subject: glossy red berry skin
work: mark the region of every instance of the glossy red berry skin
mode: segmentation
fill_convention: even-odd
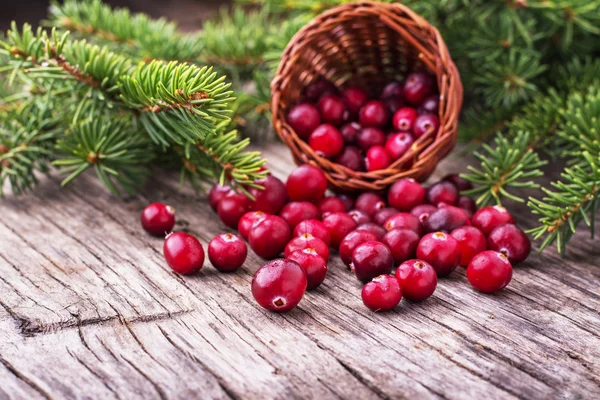
[[[307,139],[312,132],[321,124],[321,117],[319,111],[314,105],[306,103],[301,103],[291,108],[287,115],[287,122],[300,138]]]
[[[249,192],[252,194],[255,199],[249,201],[250,210],[255,211],[262,211],[268,214],[278,214],[287,201],[287,194],[286,187],[281,180],[269,174],[266,178],[258,180],[254,182],[261,186],[265,189],[250,188]]]
[[[300,223],[305,220],[318,219],[320,218],[320,213],[316,205],[312,203],[304,201],[299,202],[291,202],[285,205],[279,214],[289,225],[292,230]]]
[[[289,226],[285,220],[277,216],[269,215],[262,221],[253,227],[250,232],[248,239],[251,249],[260,257],[266,259],[273,259],[278,257],[284,250],[291,237],[291,231]]]
[[[464,226],[456,229],[451,232],[451,236],[455,238],[458,241],[461,255],[460,265],[465,267],[469,265],[470,261],[478,254],[486,250],[487,250],[487,243],[485,235],[477,228],[470,226]]]
[[[399,283],[403,293],[404,298],[412,302],[419,302],[428,299],[435,291],[438,281],[437,275],[435,269],[425,261],[413,259],[403,262],[397,269],[395,275]]]
[[[352,146],[345,146],[341,153],[336,157],[335,157],[333,161],[338,164],[342,165],[348,168],[353,171],[362,172],[366,170],[365,161],[362,153],[358,147]]]
[[[331,197],[326,197],[317,202],[318,208],[322,216],[328,213],[340,212],[344,212],[346,211],[344,203],[338,198],[334,196],[329,196]]]
[[[241,267],[245,261],[247,256],[247,247],[245,242],[239,237],[232,234],[226,233],[215,236],[208,245],[208,256],[211,263],[216,269],[222,272],[231,272],[235,271]]]
[[[456,186],[456,187],[459,191],[463,191],[472,189],[473,188],[472,183],[460,177],[460,175],[456,174],[450,174],[445,176],[442,180],[442,181],[446,181],[451,183]]]
[[[414,123],[413,134],[415,138],[419,138],[424,135],[432,133],[434,135],[438,131],[440,124],[439,119],[436,115],[430,114],[423,114],[418,116]]]
[[[457,206],[466,212],[469,217],[472,217],[478,210],[478,208],[475,201],[471,198],[467,196],[460,196],[458,202],[457,201]]]
[[[247,240],[250,232],[253,227],[260,222],[266,218],[268,214],[261,211],[251,211],[243,215],[239,220],[237,229],[240,235],[246,240]]]
[[[361,292],[362,301],[368,308],[376,312],[391,310],[398,305],[402,298],[402,291],[397,279],[394,276],[386,274],[374,278],[364,286]]]
[[[234,229],[237,228],[238,222],[245,213],[249,211],[250,203],[249,198],[242,194],[233,193],[220,200],[217,211],[220,220],[227,226]]]
[[[211,207],[214,211],[217,211],[220,200],[233,192],[233,190],[227,185],[223,186],[216,183],[211,189],[209,193],[209,203]]]
[[[382,92],[380,97],[383,99],[387,99],[396,96],[402,96],[402,91],[403,85],[401,82],[393,81],[395,82],[391,82],[385,86]]]
[[[394,264],[394,260],[391,252],[389,248],[381,242],[373,241],[361,244],[354,249],[352,256],[352,262],[351,267],[360,281],[366,283],[377,276],[391,273]]]
[[[316,202],[322,199],[327,189],[328,183],[326,176],[322,170],[314,166],[308,164],[304,164],[296,168],[289,176],[285,185],[290,201],[307,201]]]
[[[331,94],[327,94],[319,99],[318,106],[319,112],[323,121],[327,123],[331,124],[335,126],[340,126],[344,122],[345,118],[345,114],[348,112],[345,105],[343,100],[339,97],[335,95]]]
[[[347,108],[350,112],[354,114],[358,113],[364,104],[369,100],[369,96],[363,89],[356,87],[348,87],[342,91],[342,98]]]
[[[383,227],[374,223],[370,222],[369,223],[365,223],[360,225],[355,229],[358,230],[364,230],[374,234],[376,236],[376,240],[381,241],[387,232]]]
[[[390,230],[383,238],[382,242],[391,250],[396,266],[410,259],[414,258],[416,254],[416,250],[420,240],[420,236],[415,232],[409,229],[403,228],[398,228]]]
[[[512,278],[512,265],[505,255],[492,250],[488,250],[477,255],[472,259],[467,268],[467,277],[472,286],[479,291],[486,293],[493,293],[502,289],[508,285]]]
[[[372,146],[367,152],[365,160],[366,165],[366,169],[368,172],[382,170],[388,168],[392,163],[392,159],[388,154],[383,146]]]
[[[414,105],[417,106],[423,103],[426,98],[433,94],[435,87],[435,83],[434,79],[430,74],[423,72],[414,72],[409,74],[404,83],[402,89],[402,95],[405,100]]]
[[[431,214],[435,213],[437,211],[437,207],[434,206],[429,204],[422,204],[414,207],[410,212],[412,214],[416,216],[422,224],[429,218]]]
[[[394,129],[401,132],[412,132],[415,122],[418,116],[417,112],[414,108],[408,107],[403,107],[394,114],[392,122]]]
[[[307,276],[307,290],[313,289],[319,286],[324,280],[327,274],[327,261],[322,257],[313,249],[307,248],[308,249],[294,251],[287,258],[299,264],[304,270]]]
[[[418,218],[413,215],[409,213],[399,213],[389,218],[384,224],[384,228],[389,231],[393,229],[402,228],[409,229],[420,235],[422,231],[422,227],[420,222]]]
[[[307,288],[307,278],[306,273],[302,267],[294,261],[285,259],[277,259],[269,262],[257,270],[253,278],[251,286],[252,295],[261,306],[268,310],[278,312],[284,312],[293,309],[301,300]]]
[[[328,245],[320,239],[315,237],[310,234],[303,234],[290,240],[290,241],[286,246],[284,253],[284,257],[288,258],[290,254],[296,251],[311,248],[320,256],[325,260],[329,260],[330,253]]]
[[[425,232],[430,233],[439,231],[449,233],[458,228],[467,225],[469,222],[469,218],[466,212],[457,207],[451,206],[445,206],[438,209],[425,220],[422,224]]]
[[[321,239],[328,247],[331,242],[331,236],[326,226],[320,221],[315,219],[301,221],[295,228],[293,232],[293,237],[298,237],[304,234],[309,234],[315,237]]]
[[[382,130],[372,127],[366,127],[361,130],[356,139],[357,145],[364,151],[368,151],[371,147],[384,145],[386,141],[386,137]]]
[[[175,232],[168,234],[163,245],[163,253],[168,265],[177,273],[187,275],[196,273],[201,269],[204,263],[205,257],[204,249],[198,240],[192,235],[182,232]]]
[[[377,194],[372,192],[364,192],[357,197],[354,206],[354,208],[365,213],[370,217],[372,217],[379,211],[387,207],[384,198]]]
[[[334,157],[343,151],[344,143],[343,138],[338,129],[331,125],[327,124],[322,124],[311,133],[308,142],[310,147],[318,154],[324,157]]]
[[[304,96],[307,101],[315,103],[325,94],[338,94],[339,91],[335,85],[331,82],[325,79],[320,79],[307,86],[304,90]]]
[[[417,110],[419,114],[433,114],[437,115],[439,113],[440,97],[439,95],[432,95],[425,99],[421,105],[419,106]]]
[[[371,222],[371,218],[364,212],[359,210],[352,210],[348,212],[348,216],[349,215],[353,218],[357,225],[360,225]]]
[[[359,124],[355,122],[351,122],[344,125],[340,128],[340,132],[342,135],[343,139],[346,144],[355,144],[358,136],[362,129],[362,128]]]
[[[495,227],[509,223],[514,223],[514,219],[510,213],[503,207],[499,206],[488,206],[483,208],[482,208],[475,213],[471,219],[472,225],[480,229],[487,237]]]
[[[436,232],[427,234],[422,238],[417,247],[417,258],[427,262],[436,270],[438,277],[447,276],[458,267],[461,257],[460,247],[458,241],[448,234],[440,232]]]
[[[454,205],[458,202],[459,194],[457,188],[452,183],[445,181],[436,184],[430,187],[427,193],[427,202],[437,207],[438,207],[443,203],[449,205]]]
[[[337,194],[337,197],[344,202],[345,207],[347,212],[353,209],[354,209],[355,202],[356,198],[352,196],[347,194]]]
[[[424,203],[427,191],[419,183],[412,179],[401,179],[390,188],[388,195],[388,204],[392,207],[397,209],[403,212],[407,212],[411,210],[416,206]]]
[[[401,133],[396,133],[389,136],[385,144],[386,151],[390,156],[393,161],[399,159],[407,153],[411,148],[414,143],[414,139],[410,133],[400,132]]]
[[[372,233],[365,230],[355,230],[346,235],[342,241],[339,248],[339,253],[341,258],[344,263],[349,266],[352,262],[352,255],[354,250],[360,245],[367,242],[378,241],[378,239],[376,235]]]
[[[141,214],[141,223],[143,228],[149,233],[155,236],[161,236],[163,237],[172,230],[175,224],[175,210],[170,206],[158,202],[152,203],[145,207]]]
[[[383,101],[373,100],[368,102],[360,109],[359,116],[359,121],[362,127],[372,127],[381,128],[385,127],[388,123],[390,119],[390,114],[389,110],[387,106]]]
[[[398,210],[393,208],[388,207],[377,211],[378,212],[374,215],[373,220],[377,225],[383,226],[388,219],[393,216],[399,213],[399,211]]]
[[[351,216],[345,213],[333,213],[326,216],[322,221],[325,226],[329,231],[331,236],[331,247],[338,249],[343,239],[347,234],[356,229],[357,225]]]
[[[531,250],[531,244],[530,240],[526,234],[514,224],[504,224],[493,229],[488,237],[487,241],[489,249],[499,252],[507,256],[512,266],[515,265],[526,260]]]

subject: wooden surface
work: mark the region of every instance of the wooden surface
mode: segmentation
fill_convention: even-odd
[[[600,245],[578,232],[566,260],[560,260],[553,248],[516,268],[511,286],[496,295],[481,295],[469,287],[462,268],[441,282],[433,297],[420,305],[403,302],[393,313],[375,314],[361,304],[359,283],[335,256],[326,281],[318,290],[308,293],[296,309],[282,316],[260,309],[250,294],[250,280],[261,263],[252,253],[242,270],[234,274],[218,274],[208,263],[197,277],[181,277],[171,272],[162,258],[162,240],[147,236],[139,226],[139,212],[149,201],[167,201],[177,209],[178,229],[189,230],[205,244],[216,234],[225,231],[203,197],[178,188],[177,174],[161,174],[137,197],[126,202],[110,196],[92,175],[85,176],[66,189],[59,188],[57,175],[43,180],[38,190],[25,196],[0,200],[0,398],[31,399],[39,398],[166,399],[180,398],[225,399],[314,398],[389,399],[402,398],[585,399],[600,398]],[[264,152],[275,174],[283,178],[292,167],[288,151],[280,145],[272,145]],[[449,159],[437,174],[463,168],[465,159]],[[521,226],[530,227],[533,222],[523,207],[515,209]]]

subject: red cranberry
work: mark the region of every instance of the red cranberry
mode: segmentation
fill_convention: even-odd
[[[419,115],[415,121],[413,129],[413,135],[417,138],[419,138],[427,133],[432,132],[436,132],[439,128],[440,124],[439,120],[437,116],[432,114],[423,114]]]
[[[399,110],[400,109],[406,106],[406,104],[402,98],[401,96],[394,96],[387,98],[384,100],[386,104],[391,112],[393,114]]]
[[[257,223],[262,222],[267,216],[267,214],[261,211],[252,211],[243,215],[239,221],[237,229],[241,236],[247,241],[249,234],[251,230]]]
[[[373,217],[376,213],[386,207],[385,201],[382,197],[375,193],[371,192],[365,192],[358,196],[355,203],[355,208],[366,213],[369,217]]]
[[[402,88],[402,95],[405,100],[416,106],[422,104],[425,99],[429,96],[432,95],[435,89],[435,82],[433,78],[430,74],[423,72],[414,72],[409,74]]]
[[[369,98],[367,93],[363,89],[356,87],[348,87],[342,91],[342,97],[349,111],[354,114],[358,113],[362,106],[367,102]]]
[[[327,228],[322,222],[315,219],[301,221],[295,228],[293,234],[294,237],[298,237],[304,234],[309,234],[313,236],[322,240],[325,244],[329,246],[331,241],[331,236]]]
[[[531,242],[525,233],[514,224],[506,224],[494,228],[489,235],[487,241],[489,249],[499,252],[507,256],[511,264],[515,265],[525,260],[529,255],[531,248]]]
[[[362,288],[361,296],[363,303],[370,309],[376,312],[383,311],[387,311],[391,310],[398,305],[402,297],[402,292],[397,279],[393,276],[385,274],[374,278]]]
[[[160,203],[152,203],[145,207],[141,214],[141,223],[143,228],[149,233],[156,236],[163,236],[172,230],[175,223],[175,210],[170,206]]]
[[[269,214],[277,214],[285,204],[287,200],[287,194],[285,186],[281,180],[269,174],[266,178],[254,182],[265,188],[262,190],[255,188],[250,188],[249,192],[255,199],[250,201],[250,210],[257,211],[262,211]]]
[[[384,102],[376,100],[372,100],[367,103],[360,109],[359,116],[359,120],[360,124],[364,127],[373,127],[382,128],[386,126],[390,118],[390,114],[387,106]]]
[[[399,211],[393,208],[384,208],[376,212],[373,218],[374,222],[379,225],[383,226],[388,219],[393,216],[399,213]]]
[[[411,134],[404,132],[396,133],[389,136],[385,144],[385,148],[387,153],[393,160],[397,160],[406,154],[411,148],[414,143],[414,140]]]
[[[328,123],[336,126],[340,126],[344,122],[345,116],[347,112],[346,107],[342,99],[336,95],[330,94],[322,96],[318,103],[318,108],[322,118],[325,123]]]
[[[441,231],[442,232],[450,233],[457,228],[464,226],[468,224],[469,218],[465,211],[459,208],[452,206],[446,206],[440,208],[428,217],[423,223],[424,230],[428,233]]]
[[[327,189],[328,182],[324,172],[320,169],[307,163],[296,168],[289,176],[286,183],[286,187],[288,195],[291,201],[310,201],[315,202],[322,199]]]
[[[378,241],[377,236],[374,234],[365,230],[354,230],[344,237],[340,245],[339,249],[339,253],[342,260],[346,265],[350,265],[352,262],[352,255],[354,250],[360,245],[367,242]]]
[[[339,198],[332,196],[326,197],[320,200],[317,205],[322,216],[328,213],[341,212],[345,212],[345,206],[343,202]]]
[[[472,183],[464,179],[458,174],[450,174],[445,176],[442,180],[442,181],[446,181],[452,183],[459,191],[463,191],[472,189],[473,188]]]
[[[418,114],[433,114],[437,115],[439,112],[440,96],[436,94],[428,97],[423,102],[418,109]]]
[[[338,129],[331,125],[327,124],[323,124],[313,131],[309,138],[308,142],[311,148],[318,154],[325,157],[333,157],[337,155],[342,151],[344,144],[343,138]]]
[[[233,234],[225,233],[214,237],[209,244],[208,249],[208,256],[211,263],[217,270],[224,272],[231,272],[240,268],[246,260],[247,254],[247,247],[245,242],[239,237]]]
[[[440,182],[430,187],[427,193],[427,202],[437,207],[439,207],[442,202],[449,205],[455,205],[457,202],[459,197],[457,188],[449,182]]]
[[[295,251],[310,248],[317,252],[318,255],[322,257],[327,261],[330,254],[328,245],[320,239],[310,234],[306,233],[292,239],[287,245],[285,249],[284,255],[287,259],[289,255]]]
[[[342,136],[345,143],[348,144],[353,144],[355,143],[360,132],[362,128],[359,124],[355,122],[351,122],[344,125],[340,128],[340,132]]]
[[[399,265],[405,261],[415,257],[417,246],[420,240],[420,236],[412,230],[404,228],[396,228],[387,232],[382,241],[391,251],[396,265]]]
[[[321,118],[318,110],[314,105],[306,103],[301,103],[291,108],[287,115],[287,122],[300,138],[307,139],[312,132],[321,124]]]
[[[457,240],[459,244],[461,255],[460,265],[466,267],[470,262],[474,256],[486,250],[487,248],[487,242],[484,234],[478,229],[472,226],[463,226],[452,231],[451,236]]]
[[[355,202],[355,198],[347,194],[337,194],[337,197],[344,202],[346,210],[347,211],[353,210]]]
[[[220,200],[218,207],[218,215],[222,222],[227,226],[234,229],[237,228],[238,222],[245,213],[249,211],[250,203],[249,198],[242,194],[233,193]]]
[[[413,128],[418,115],[416,109],[408,107],[405,107],[400,109],[394,114],[393,119],[393,127],[397,130],[401,132],[412,132]]]
[[[205,254],[201,244],[194,236],[183,232],[171,232],[166,238],[163,247],[163,253],[168,265],[176,272],[180,274],[192,274],[198,271],[202,268],[205,258]]]
[[[472,259],[467,268],[467,277],[472,286],[479,291],[486,293],[493,293],[502,289],[508,285],[512,277],[512,266],[509,260],[504,254],[489,250],[477,255]]]
[[[403,262],[397,269],[395,275],[403,292],[404,297],[411,302],[418,302],[423,301],[430,297],[435,291],[438,280],[436,272],[432,266],[425,261],[413,259]]]
[[[402,179],[393,184],[388,193],[388,204],[392,207],[397,209],[400,211],[409,211],[416,206],[424,203],[426,195],[426,191],[419,183],[412,179]]]
[[[417,247],[417,258],[427,262],[433,266],[438,276],[447,276],[458,267],[461,257],[460,247],[458,241],[451,236],[441,232],[427,234],[422,238]]]
[[[359,172],[365,171],[365,161],[361,152],[357,147],[353,146],[346,146],[338,156],[334,160],[335,163],[339,164],[348,168],[351,170]]]
[[[383,99],[386,99],[395,96],[402,96],[402,92],[403,84],[400,82],[395,81],[386,85],[383,90],[380,97]]]
[[[322,257],[312,248],[307,248],[307,249],[295,251],[289,255],[288,259],[296,262],[303,268],[307,276],[307,290],[313,289],[319,286],[325,279],[327,272],[327,261]]]
[[[267,259],[272,259],[278,257],[283,251],[291,238],[291,233],[290,228],[285,220],[277,216],[268,215],[262,222],[260,222],[251,229],[248,239],[251,249],[260,257]]]
[[[371,218],[364,212],[359,210],[352,210],[348,212],[348,215],[350,215],[356,223],[358,225],[366,224],[367,223],[371,222]]]
[[[352,255],[352,263],[351,267],[354,271],[358,279],[364,283],[366,283],[377,276],[384,274],[390,274],[394,264],[394,260],[391,252],[389,248],[381,242],[371,241],[362,244],[356,247]]]
[[[317,219],[320,217],[320,213],[316,205],[305,201],[299,202],[291,202],[285,205],[281,211],[279,215],[282,218],[288,223],[291,229],[293,229],[301,222],[306,220]]]
[[[323,95],[328,94],[338,94],[339,91],[335,85],[331,82],[323,78],[322,78],[304,88],[304,95],[305,99],[309,101],[314,103],[318,101]]]
[[[372,127],[366,127],[361,130],[357,137],[357,143],[360,148],[365,151],[374,146],[384,145],[386,141],[385,135],[380,129]]]
[[[422,230],[421,224],[418,218],[411,214],[403,212],[404,213],[398,213],[387,220],[383,227],[389,231],[396,228],[404,228],[412,230],[416,233],[420,235]]]
[[[220,200],[233,192],[230,186],[227,185],[223,186],[219,184],[215,184],[211,189],[209,193],[209,203],[211,207],[215,211],[217,211]]]
[[[509,223],[514,223],[514,219],[510,213],[503,207],[499,206],[488,206],[481,209],[474,214],[471,220],[472,224],[483,232],[487,237],[495,227]]]
[[[333,248],[338,249],[343,238],[349,233],[354,230],[357,226],[356,222],[352,218],[352,217],[345,213],[332,213],[325,217],[322,222],[326,227],[329,231],[331,236],[331,245]]]
[[[383,227],[374,223],[370,222],[369,223],[365,223],[360,225],[355,229],[360,230],[362,230],[367,231],[374,234],[379,242],[380,241],[381,241],[387,232]]]
[[[366,158],[366,168],[368,172],[382,170],[387,168],[391,165],[392,161],[390,157],[383,146],[373,146],[367,151]]]
[[[471,198],[467,196],[460,196],[458,202],[457,201],[457,206],[465,211],[470,218],[472,216],[477,212],[478,208],[475,201]]]
[[[253,296],[259,305],[271,311],[282,312],[288,311],[296,306],[301,300],[307,288],[307,278],[306,273],[302,267],[294,261],[283,259],[278,259],[269,262],[257,270],[253,278],[251,288]]]
[[[410,212],[412,214],[416,216],[422,224],[430,217],[430,215],[437,211],[437,207],[434,206],[429,204],[422,204],[414,207]]]

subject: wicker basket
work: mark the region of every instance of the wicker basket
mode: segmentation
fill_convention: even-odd
[[[389,4],[363,1],[339,6],[317,17],[296,34],[285,50],[276,76],[271,85],[273,122],[276,131],[283,141],[291,150],[297,164],[309,163],[322,169],[334,189],[353,192],[362,191],[378,191],[386,188],[399,179],[409,177],[423,182],[433,172],[438,162],[449,153],[456,143],[458,117],[462,105],[463,89],[457,69],[438,30],[408,8],[400,4]],[[301,99],[302,91],[309,84],[324,77],[339,85],[354,84],[374,90],[373,96],[388,82],[402,79],[410,70],[425,69],[436,75],[441,98],[439,115],[440,130],[419,137],[409,152],[386,169],[369,172],[356,172],[318,155],[293,130],[286,122],[287,110]]]

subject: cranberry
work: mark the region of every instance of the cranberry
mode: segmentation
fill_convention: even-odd
[[[394,264],[394,260],[390,249],[383,243],[376,241],[372,241],[361,244],[354,249],[352,256],[352,261],[351,268],[355,273],[358,279],[364,283],[368,282],[375,277],[383,274],[387,274],[391,273]]]
[[[287,115],[287,122],[300,138],[307,139],[312,132],[321,124],[321,118],[318,110],[314,105],[306,103],[301,103],[291,108]]]
[[[373,146],[367,151],[366,158],[366,168],[368,172],[382,170],[387,168],[391,165],[392,161],[390,157],[383,146]]]
[[[352,218],[352,217],[345,213],[332,213],[325,217],[322,222],[326,226],[330,233],[331,237],[331,246],[336,249],[338,249],[343,238],[349,233],[354,230],[357,226],[356,222]]]
[[[435,82],[433,78],[430,74],[423,72],[413,72],[407,77],[402,88],[402,95],[405,100],[416,106],[422,104],[425,99],[431,95],[432,95],[435,89]]]
[[[438,95],[432,95],[425,99],[418,109],[418,114],[439,114],[440,96]]]
[[[436,289],[438,280],[436,272],[432,266],[425,261],[413,259],[403,262],[397,269],[395,275],[399,283],[405,298],[412,302],[418,302],[423,301],[430,297]]]
[[[355,208],[366,213],[369,217],[373,217],[378,211],[386,207],[385,201],[382,197],[375,193],[371,192],[365,192],[358,196],[355,203]]]
[[[387,98],[384,100],[386,104],[391,112],[393,114],[399,110],[400,109],[406,106],[406,104],[402,98],[401,96],[394,96]]]
[[[335,163],[339,164],[348,168],[351,170],[359,172],[365,171],[365,161],[361,152],[357,147],[353,146],[346,146],[338,156],[334,160]]]
[[[294,251],[287,258],[299,264],[304,270],[307,276],[307,290],[313,289],[319,286],[325,279],[327,272],[327,261],[322,257],[312,248],[306,248],[308,249]]]
[[[342,99],[335,95],[331,94],[327,94],[320,98],[318,104],[318,108],[322,118],[325,123],[329,123],[333,125],[338,126],[344,122],[345,116],[347,112],[346,107]]]
[[[367,231],[374,234],[379,242],[380,241],[381,241],[387,232],[383,227],[374,223],[370,222],[369,223],[365,223],[360,225],[355,229],[360,230],[362,230]]]
[[[323,95],[328,94],[338,94],[339,91],[335,85],[331,82],[323,78],[322,78],[304,88],[304,95],[305,99],[313,103],[318,101]]]
[[[459,191],[463,191],[472,189],[473,188],[472,183],[464,179],[458,174],[450,174],[445,176],[442,180],[442,181],[446,181],[452,183]]]
[[[313,131],[309,138],[308,142],[311,148],[318,154],[325,157],[333,157],[337,155],[342,151],[344,144],[343,138],[338,129],[331,125],[327,124],[323,124]]]
[[[347,194],[337,194],[337,197],[344,202],[346,210],[347,211],[352,210],[354,207],[355,202],[355,198]]]
[[[168,265],[176,272],[180,274],[192,274],[198,271],[202,268],[205,258],[205,254],[201,244],[194,236],[183,232],[173,232],[168,234],[163,245],[163,253]]]
[[[433,266],[438,276],[447,276],[458,267],[461,257],[460,246],[457,240],[451,236],[441,232],[427,234],[422,238],[417,247],[417,258],[427,262]]]
[[[412,230],[416,233],[420,235],[422,230],[421,224],[418,218],[413,215],[409,213],[401,212],[403,213],[398,213],[387,220],[384,225],[384,228],[389,231],[396,228],[404,228]]]
[[[257,211],[262,211],[269,214],[277,214],[285,204],[287,201],[287,196],[286,187],[281,180],[269,174],[268,176],[255,182],[256,183],[264,188],[263,190],[255,188],[250,188],[249,192],[255,199],[250,201],[250,210]]]
[[[215,184],[211,189],[209,193],[209,203],[211,207],[215,211],[217,211],[220,200],[233,192],[230,186],[227,185],[223,186],[219,184]]]
[[[287,244],[283,255],[287,258],[289,255],[295,251],[310,248],[315,250],[319,256],[323,257],[327,262],[330,254],[328,245],[325,242],[309,233],[306,233],[294,238]]]
[[[352,255],[354,250],[360,245],[367,242],[378,241],[377,236],[374,234],[365,230],[354,230],[344,237],[340,245],[339,249],[339,253],[342,260],[346,265],[350,265],[352,262]]]
[[[231,228],[237,228],[238,222],[245,213],[249,211],[250,203],[249,198],[242,194],[233,193],[220,200],[218,207],[218,216],[225,225]]]
[[[358,113],[362,106],[367,102],[369,98],[367,93],[363,89],[356,87],[348,87],[342,91],[342,97],[349,111],[354,114]]]
[[[310,201],[315,202],[322,199],[327,189],[328,182],[324,172],[320,169],[307,163],[296,168],[289,176],[286,183],[286,187],[288,195],[291,201]]]
[[[294,261],[283,259],[278,259],[269,262],[257,270],[252,280],[251,290],[253,296],[259,305],[271,311],[282,312],[287,311],[295,307],[301,300],[307,288],[307,278],[306,273],[302,267]]]
[[[260,222],[251,229],[248,239],[251,249],[260,257],[267,259],[272,259],[278,257],[284,250],[291,237],[290,227],[284,219],[277,216],[268,215],[264,220]]]
[[[377,146],[384,145],[386,141],[385,135],[380,129],[372,127],[366,127],[361,130],[357,137],[357,144],[362,150],[366,151],[372,147]]]
[[[471,198],[467,196],[460,196],[457,203],[457,206],[466,212],[469,217],[473,216],[477,211],[478,209],[475,201]]]
[[[329,246],[331,241],[331,236],[326,226],[321,222],[315,219],[311,219],[300,222],[295,228],[293,234],[294,237],[298,237],[304,234],[309,234],[313,236],[322,240],[325,244]]]
[[[451,232],[451,236],[455,238],[458,241],[461,255],[460,265],[466,267],[468,265],[475,255],[487,250],[487,242],[484,234],[478,229],[472,226],[464,226],[456,229]]]
[[[422,224],[430,217],[430,215],[437,211],[437,207],[434,206],[429,204],[421,204],[416,206],[409,212],[412,214],[416,216]]]
[[[489,249],[499,252],[507,256],[511,264],[515,265],[525,260],[529,255],[531,248],[531,242],[525,233],[514,224],[506,224],[494,228],[489,235],[487,241]]]
[[[416,109],[408,107],[405,107],[400,109],[394,114],[392,123],[394,128],[399,131],[404,132],[411,132],[412,130],[418,115]]]
[[[401,301],[402,293],[398,280],[393,276],[385,274],[375,277],[363,287],[361,294],[363,302],[368,308],[374,311],[388,311],[393,309]]]
[[[471,220],[472,224],[483,232],[487,237],[495,227],[509,223],[514,223],[514,219],[510,213],[503,207],[499,206],[488,206],[481,209],[474,214]]]
[[[390,114],[387,106],[384,102],[376,100],[372,100],[367,103],[360,109],[359,116],[359,120],[360,124],[364,127],[373,127],[382,128],[386,126],[390,118]]]
[[[439,207],[442,202],[449,205],[455,205],[457,202],[459,197],[457,188],[449,182],[440,182],[430,187],[427,193],[427,202],[434,205],[434,206]]]
[[[443,232],[450,233],[455,229],[464,226],[468,224],[469,218],[465,211],[459,208],[452,206],[445,206],[440,208],[428,217],[423,223],[424,230],[428,233],[441,231]]]
[[[389,136],[385,144],[385,148],[387,153],[393,160],[397,160],[406,154],[411,148],[414,143],[414,140],[411,134],[404,132],[396,133]]]
[[[342,136],[345,143],[348,144],[353,144],[355,143],[360,132],[362,128],[359,124],[355,122],[351,122],[344,125],[340,128],[340,132]]]
[[[245,242],[239,237],[233,234],[225,233],[214,237],[209,244],[208,249],[208,256],[211,263],[217,270],[224,272],[231,272],[240,268],[246,260],[247,254],[247,247]]]
[[[511,280],[512,276],[512,266],[508,258],[504,254],[489,250],[477,255],[472,259],[467,268],[467,277],[472,286],[478,290],[485,293],[494,293],[506,287]]]
[[[316,205],[305,201],[300,202],[291,202],[285,205],[281,211],[279,215],[281,217],[288,223],[291,229],[293,229],[301,222],[307,220],[313,219],[317,219],[320,217],[320,213]]]
[[[145,207],[141,214],[141,223],[143,228],[149,233],[156,236],[163,236],[172,230],[175,223],[175,210],[170,206],[156,202],[157,203],[152,203]]]
[[[427,133],[432,132],[436,132],[439,128],[440,124],[439,120],[437,116],[432,114],[423,114],[419,115],[415,121],[413,129],[413,135],[417,138],[419,138]]]
[[[387,232],[382,241],[391,251],[396,265],[399,265],[407,260],[415,257],[417,245],[419,244],[420,236],[412,230],[404,228],[396,228]]]
[[[380,97],[383,99],[386,99],[395,96],[401,96],[402,94],[402,90],[403,86],[401,82],[394,81],[386,85],[383,90]]]
[[[388,195],[388,204],[392,207],[397,209],[400,211],[409,211],[416,206],[424,203],[426,195],[426,190],[417,182],[413,179],[408,178],[406,179],[402,179],[396,182],[390,189]]]
[[[371,222],[371,218],[364,212],[359,210],[352,210],[348,212],[348,215],[350,215],[356,223],[358,225],[359,225]]]
[[[393,216],[399,213],[399,211],[393,208],[384,208],[379,210],[374,216],[373,219],[376,224],[383,226],[388,219]]]
[[[320,200],[317,204],[319,210],[322,216],[328,213],[340,212],[344,212],[346,211],[344,203],[339,198],[332,196],[326,197]]]
[[[243,215],[240,219],[238,223],[238,228],[237,226],[238,231],[243,238],[247,240],[251,229],[258,223],[263,221],[267,216],[267,214],[261,211],[252,211]]]

